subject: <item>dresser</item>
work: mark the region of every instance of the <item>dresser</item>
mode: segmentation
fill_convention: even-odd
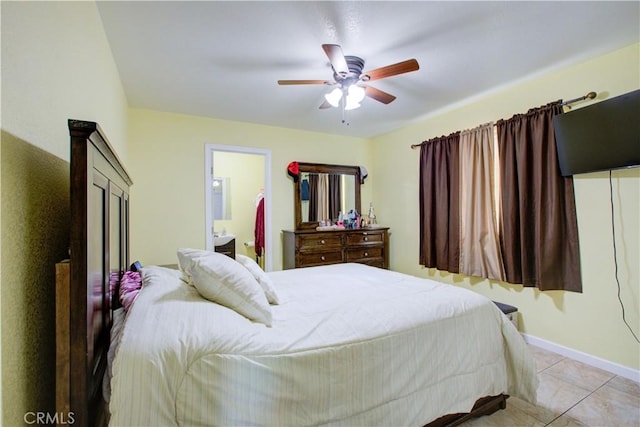
[[[288,269],[351,262],[361,263],[382,268],[389,268],[388,227],[367,229],[318,231],[314,230],[301,230],[297,231],[283,230],[283,268]]]

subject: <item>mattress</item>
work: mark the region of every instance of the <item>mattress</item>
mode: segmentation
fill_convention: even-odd
[[[468,412],[479,397],[506,393],[535,403],[537,383],[535,365],[523,340],[513,326],[490,300],[473,292],[450,285],[359,264],[340,264],[268,273],[280,297],[280,305],[272,305],[272,327],[253,322],[230,309],[203,299],[195,288],[182,281],[180,271],[159,267],[143,268],[143,288],[129,312],[113,364],[110,425],[218,425],[222,426],[393,425],[423,425],[447,413]]]

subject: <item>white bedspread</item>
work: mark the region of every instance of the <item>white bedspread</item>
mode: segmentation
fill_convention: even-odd
[[[273,327],[252,322],[229,309],[203,299],[194,288],[180,281],[180,272],[155,266],[143,269],[144,286],[128,315],[113,367],[110,425],[120,426],[218,425],[222,426],[393,425],[423,425],[446,413],[468,412],[479,397],[505,393],[535,402],[537,379],[534,363],[521,336],[491,301],[482,296],[457,287],[358,264],[341,264],[269,273],[283,302],[273,308]]]

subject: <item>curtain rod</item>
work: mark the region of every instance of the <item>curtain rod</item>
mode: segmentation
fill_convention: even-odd
[[[580,97],[565,101],[560,104],[563,106],[567,106],[571,108],[569,104],[571,104],[588,99],[595,99],[597,95],[596,91],[591,91],[585,95]],[[418,143],[420,144],[412,144],[411,147],[413,149],[421,147],[423,143]]]
[[[570,100],[564,102],[560,105],[567,106],[570,104],[588,99],[592,99],[596,98],[597,94],[596,92],[592,91],[587,94],[583,96]]]

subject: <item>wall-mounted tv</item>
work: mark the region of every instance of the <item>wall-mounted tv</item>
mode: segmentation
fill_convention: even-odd
[[[636,166],[640,166],[640,89],[595,104],[566,113],[554,116],[554,124],[559,165],[563,176],[606,170]]]

